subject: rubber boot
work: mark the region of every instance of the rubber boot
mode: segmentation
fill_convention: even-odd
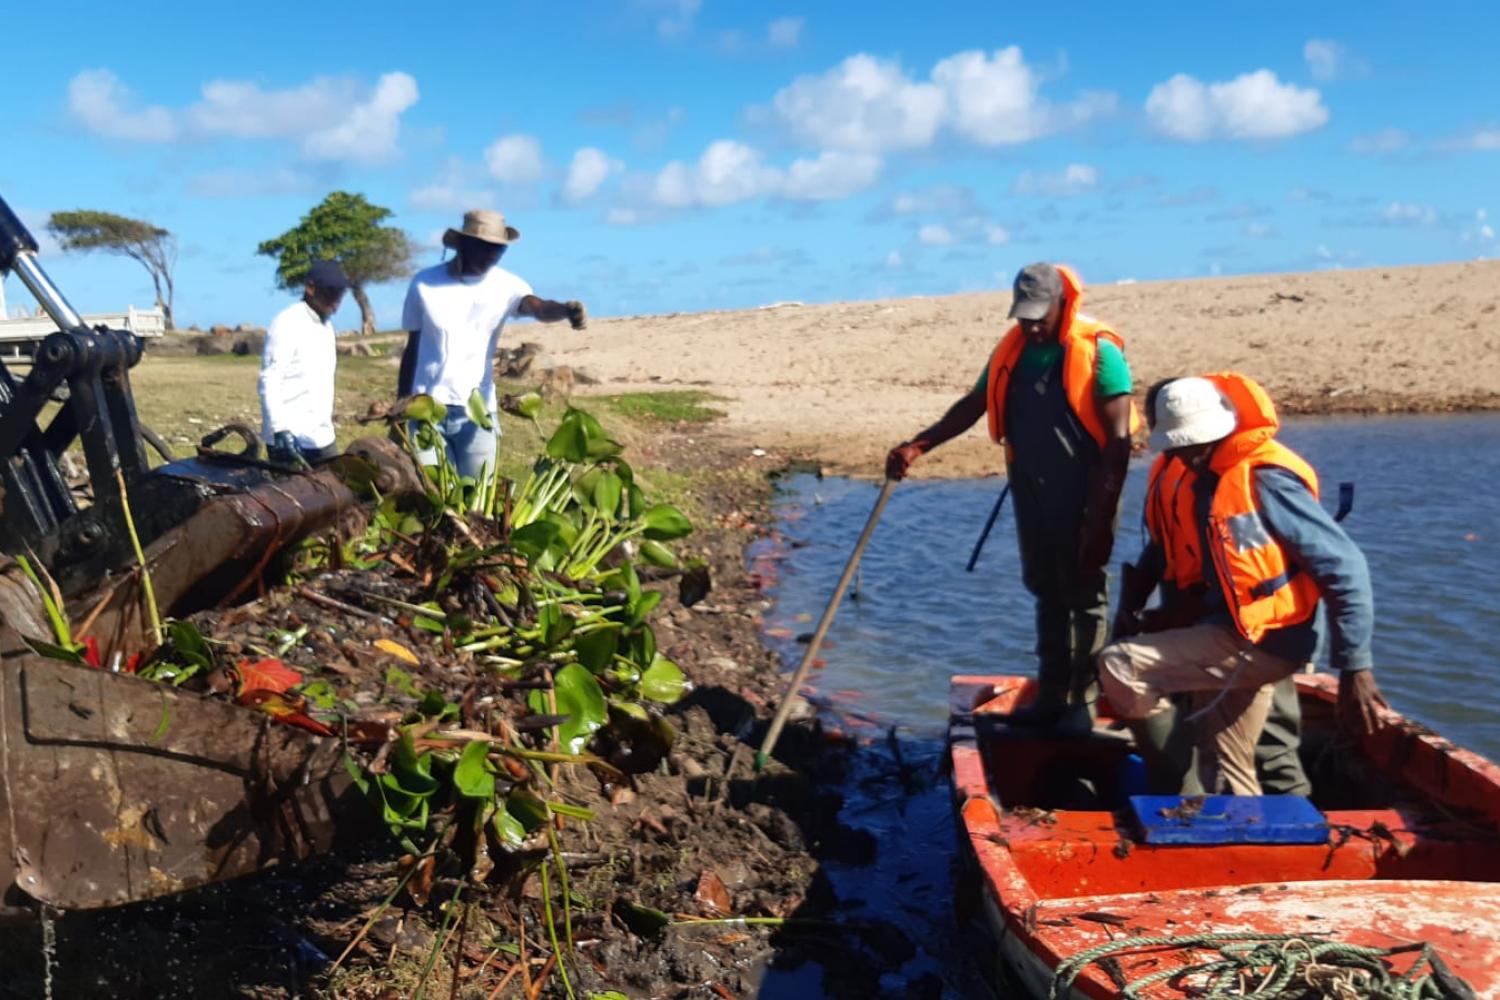
[[[1159,711],[1146,719],[1131,721],[1128,726],[1135,739],[1137,750],[1146,765],[1148,778],[1153,794],[1182,794],[1185,780],[1192,765],[1193,741],[1189,726],[1183,722],[1175,706]]]

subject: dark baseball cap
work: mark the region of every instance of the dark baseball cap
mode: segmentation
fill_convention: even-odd
[[[306,281],[320,288],[331,290],[340,290],[348,288],[351,283],[338,262],[327,260],[313,262],[308,270]]]
[[[1061,275],[1053,264],[1038,262],[1022,267],[1014,280],[1013,303],[1009,313],[1010,318],[1025,320],[1039,320],[1045,316],[1053,304],[1063,296],[1063,284]]]

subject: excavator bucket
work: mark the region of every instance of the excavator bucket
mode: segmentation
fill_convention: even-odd
[[[175,616],[259,596],[281,553],[300,540],[362,517],[352,481],[370,482],[386,497],[420,485],[420,471],[388,440],[365,439],[328,466],[300,471],[262,461],[253,431],[239,429],[247,444],[241,453],[220,453],[211,434],[195,458],[150,468],[130,389],[129,369],[141,359],[141,344],[123,331],[87,328],[35,261],[36,241],[0,198],[0,277],[15,273],[57,324],[21,380],[0,361],[0,676],[0,916],[23,913],[40,903],[63,909],[99,908],[155,897],[302,858],[368,834],[375,820],[345,767],[341,742],[286,726],[267,715],[109,669],[155,647],[146,588],[149,579],[160,615]],[[73,634],[97,639],[104,670],[44,655],[59,631],[51,616],[67,612]],[[75,490],[59,471],[61,454],[77,445],[88,467],[88,491]]]

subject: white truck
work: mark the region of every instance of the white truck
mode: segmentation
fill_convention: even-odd
[[[0,358],[11,359],[29,358],[42,340],[58,329],[52,319],[44,314],[32,316],[12,317],[7,313],[4,283],[0,280]],[[153,338],[162,336],[166,331],[164,311],[158,307],[140,309],[130,306],[123,312],[85,315],[81,318],[90,327],[101,325],[130,332],[138,337]]]

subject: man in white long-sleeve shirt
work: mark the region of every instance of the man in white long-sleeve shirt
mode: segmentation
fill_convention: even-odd
[[[334,455],[335,433],[333,422],[334,384],[336,365],[335,332],[330,320],[339,307],[349,281],[337,262],[319,261],[310,265],[302,299],[279,313],[269,325],[265,339],[259,383],[264,435],[270,460],[292,464],[317,462]]]

